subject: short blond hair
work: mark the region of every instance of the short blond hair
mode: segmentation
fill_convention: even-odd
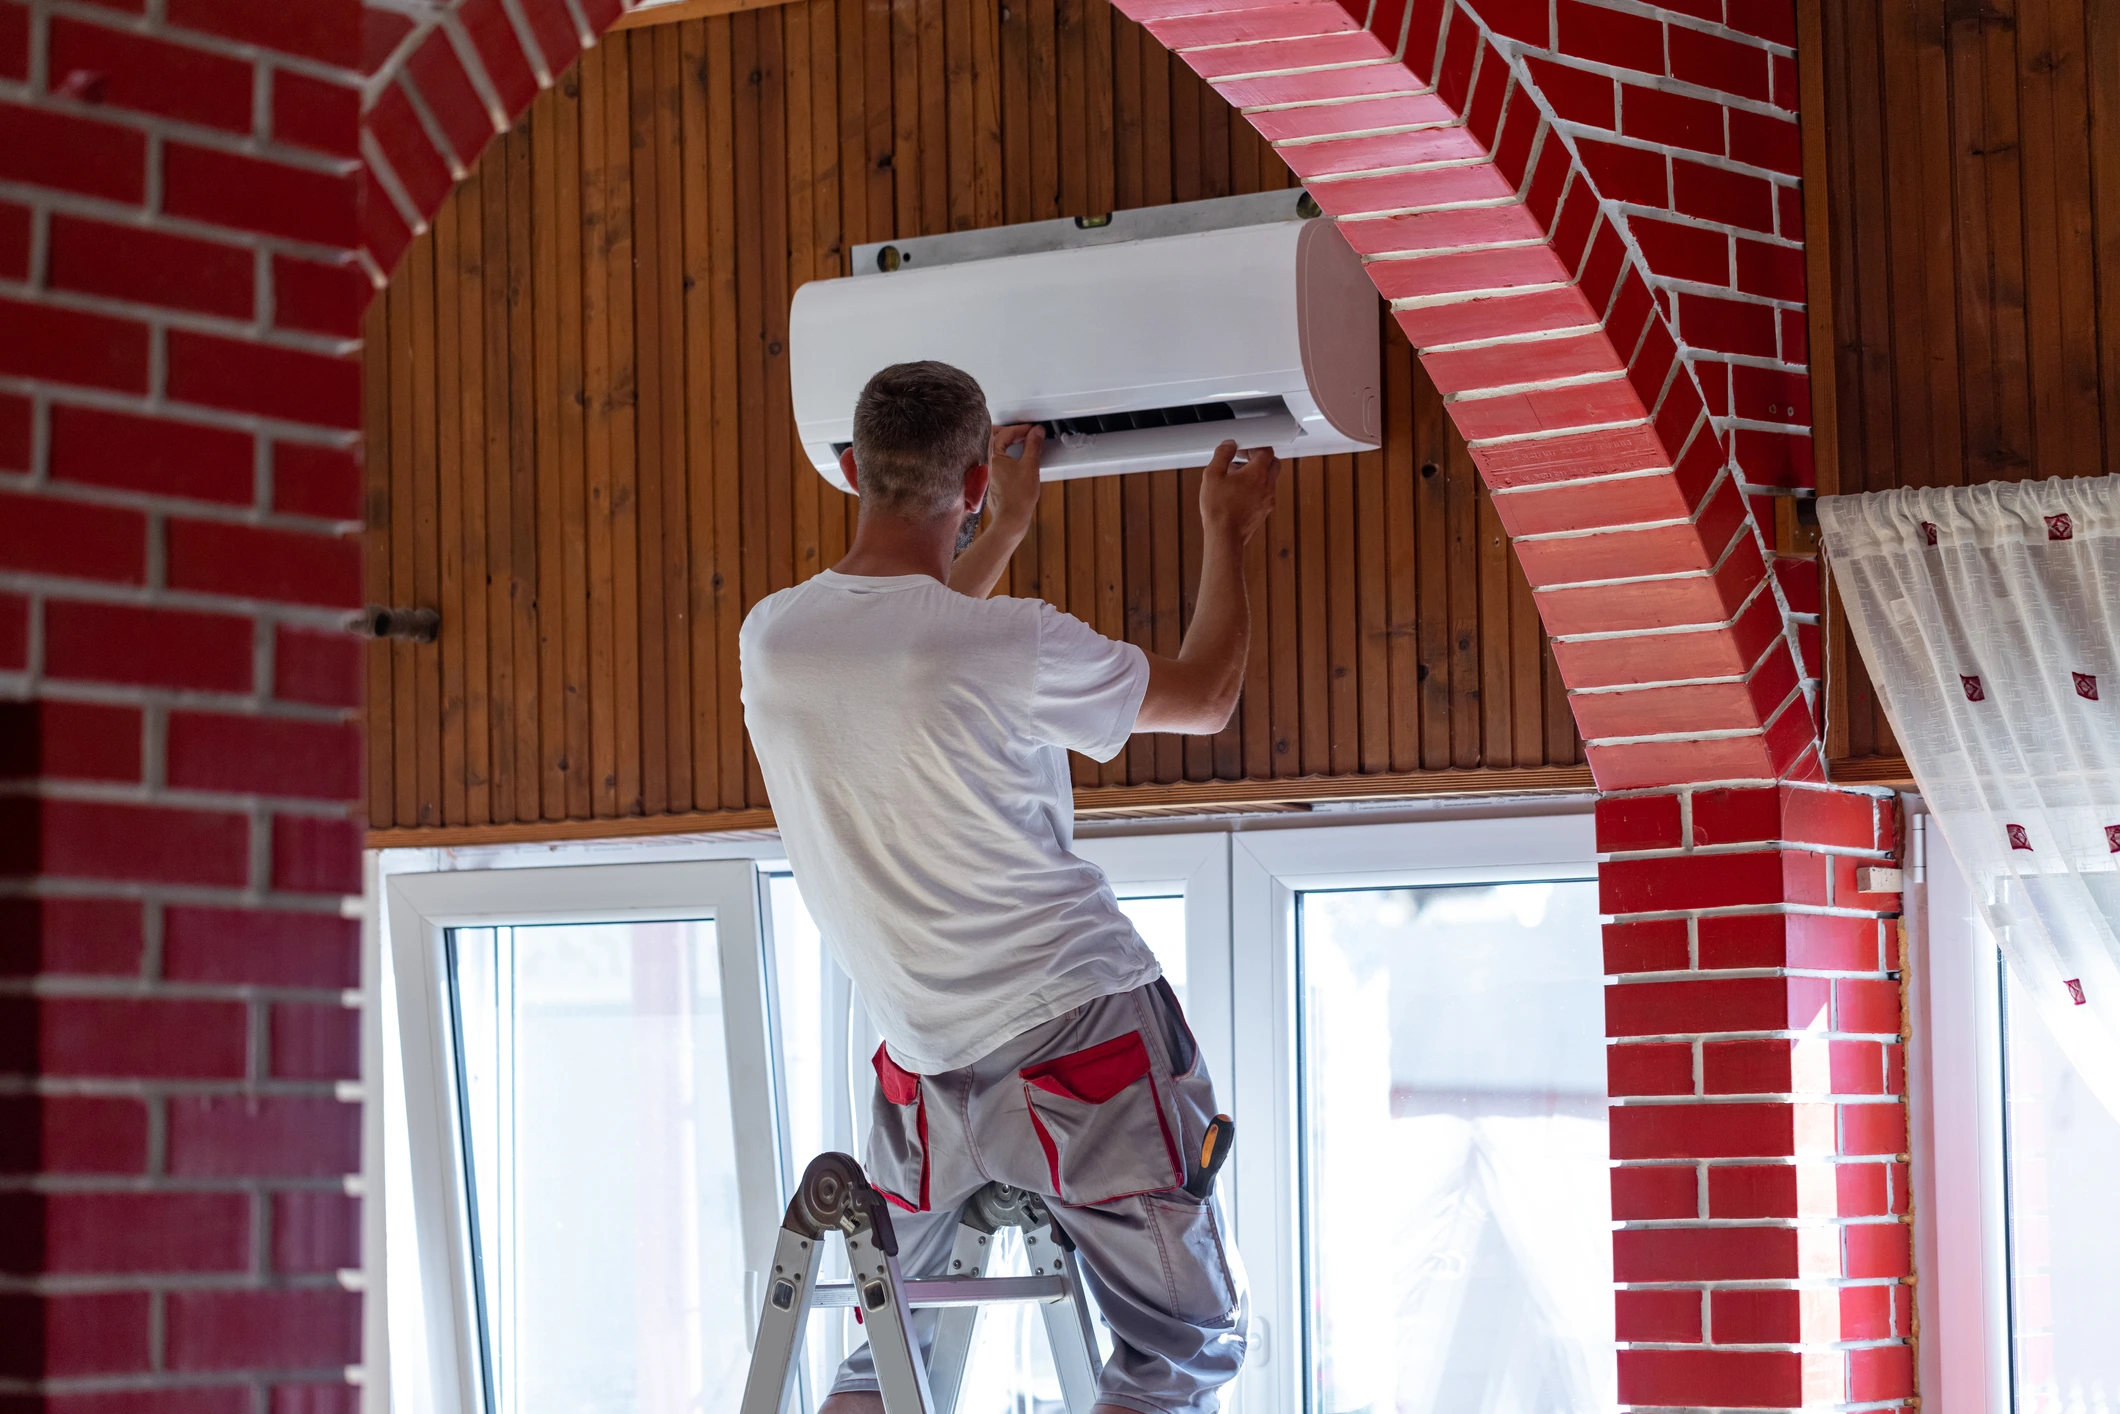
[[[988,460],[991,419],[982,389],[968,373],[936,360],[890,365],[873,376],[859,395],[851,432],[859,495],[865,503],[897,514],[922,517],[946,513],[962,499],[966,471]]]

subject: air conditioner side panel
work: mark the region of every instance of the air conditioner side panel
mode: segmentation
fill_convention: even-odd
[[[1297,281],[1302,361],[1308,390],[1325,424],[1349,441],[1369,449],[1381,444],[1380,299],[1360,259],[1331,222],[1316,220],[1304,224],[1297,254]]]

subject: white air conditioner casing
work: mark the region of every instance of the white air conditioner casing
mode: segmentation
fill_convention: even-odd
[[[1284,458],[1370,450],[1381,442],[1378,297],[1358,258],[1329,221],[1296,217],[1296,191],[1114,214],[1103,227],[1067,220],[862,247],[853,252],[855,275],[803,285],[789,315],[793,409],[803,447],[818,471],[845,491],[838,451],[849,443],[856,397],[871,375],[889,364],[930,358],[962,367],[980,381],[995,423],[1053,423],[1042,460],[1044,480],[1203,465],[1225,437],[1245,446],[1270,445]],[[1216,420],[1140,426],[1203,414]]]

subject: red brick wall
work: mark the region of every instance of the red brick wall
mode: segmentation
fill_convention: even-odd
[[[350,522],[358,517],[359,313],[372,284],[358,269],[360,12],[353,0],[136,0],[58,7],[0,0],[0,1408],[98,1411],[168,1408],[211,1414],[328,1414],[354,1403],[344,1371],[360,1361],[360,1302],[337,1275],[358,1265],[359,1108],[338,1093],[357,1074],[358,937],[339,900],[358,888],[357,646],[340,628],[361,592]]]
[[[364,298],[489,138],[621,10],[620,0],[460,0],[418,13],[339,0],[110,0],[95,10],[0,0],[0,812],[0,1402],[324,1411],[351,1403],[340,1369],[358,1358],[358,1304],[333,1275],[358,1259],[343,1176],[357,1165],[357,1107],[337,1097],[354,1064],[355,938],[336,901],[357,886],[355,655],[336,625],[357,598],[354,338]],[[1907,1395],[1903,1130],[1887,899],[1855,895],[1852,868],[1893,845],[1874,801],[1817,785],[1814,576],[1773,562],[1757,494],[1809,486],[1790,0],[1605,0],[1122,1],[1272,138],[1371,266],[1470,442],[1536,592],[1599,777],[1609,958],[1622,1398],[1643,1406],[1893,1404]]]

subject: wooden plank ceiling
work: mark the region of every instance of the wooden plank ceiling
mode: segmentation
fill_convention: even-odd
[[[770,818],[740,725],[735,633],[751,603],[834,562],[853,528],[853,503],[811,471],[792,438],[784,315],[801,282],[839,274],[854,243],[1286,187],[1287,169],[1228,106],[1104,0],[801,0],[785,5],[613,34],[490,150],[414,248],[368,321],[368,577],[374,602],[439,608],[437,644],[375,644],[369,662],[369,810],[374,844],[746,827]],[[1402,337],[1384,321],[1387,444],[1379,453],[1299,461],[1247,565],[1257,630],[1239,719],[1212,740],[1143,735],[1108,766],[1076,762],[1081,806],[1128,809],[1440,791],[1587,787],[1580,746],[1528,589],[1469,457]],[[1049,486],[1004,592],[1044,596],[1109,634],[1175,652],[1199,559],[1195,474],[1174,471]]]
[[[2120,473],[2120,5],[2102,0],[1823,0],[1838,436],[1838,491]],[[1898,747],[1842,620],[1828,641],[1829,751],[1849,779],[1864,759],[1897,757]]]

